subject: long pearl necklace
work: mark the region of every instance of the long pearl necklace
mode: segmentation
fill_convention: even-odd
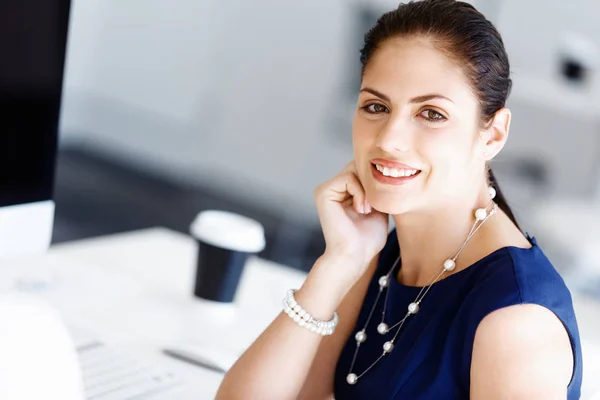
[[[469,233],[463,243],[455,253],[443,263],[442,269],[438,274],[434,275],[427,285],[422,288],[413,302],[409,304],[407,312],[401,320],[391,326],[385,323],[386,308],[389,291],[388,287],[394,270],[400,259],[400,255],[387,274],[379,277],[379,290],[376,299],[363,328],[355,334],[356,348],[352,360],[349,372],[346,379],[348,384],[353,385],[382,359],[393,350],[396,339],[402,327],[407,319],[418,312],[422,301],[433,285],[447,272],[454,270],[456,266],[456,260],[469,241],[479,229],[497,210],[497,204],[493,202],[496,192],[491,186],[489,189],[490,201],[484,208],[480,208],[475,211],[475,220]],[[391,340],[385,341],[382,354],[367,368],[361,373],[356,375],[353,371],[360,345],[367,340],[366,329],[371,319],[384,290],[385,294],[381,321],[377,327],[377,330],[380,335],[384,336],[394,329],[397,328]]]

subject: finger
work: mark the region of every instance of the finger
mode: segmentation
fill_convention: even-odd
[[[347,164],[343,171],[347,173],[352,173],[358,180],[358,174],[357,172],[355,160],[354,159],[348,164]],[[362,190],[363,196],[364,212],[365,214],[369,214],[372,210],[371,206],[366,198],[366,194],[363,189],[362,184],[360,186]],[[360,184],[360,179],[359,182]]]
[[[347,207],[354,207],[353,202],[354,202],[353,198],[349,196],[349,197],[342,202],[341,203],[342,207],[346,208]]]
[[[366,205],[365,206],[366,201],[364,189],[357,176],[352,173],[347,174],[346,187],[346,191],[352,196],[353,202],[353,206],[356,211],[361,214],[365,214],[367,210]]]
[[[353,197],[349,196],[348,197],[348,198],[344,200],[341,204],[343,208],[351,207],[355,210],[357,209],[355,206],[354,201],[355,201]],[[368,200],[365,205],[365,213],[363,214],[370,214],[375,211],[370,205],[369,206]]]
[[[364,213],[364,207],[365,201],[364,190],[356,175],[352,173],[345,173],[335,177],[322,185],[315,191],[315,197],[318,202],[325,201],[333,201],[341,203],[350,197],[352,200],[353,208],[360,213]]]

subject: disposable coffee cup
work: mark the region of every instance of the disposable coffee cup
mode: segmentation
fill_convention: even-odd
[[[237,289],[248,257],[258,253],[264,249],[265,243],[264,228],[259,222],[234,213],[216,210],[209,210],[199,213],[191,225],[190,230],[191,234],[196,240],[198,244],[198,252],[194,290],[194,295],[199,298],[224,303],[230,303],[234,301]]]

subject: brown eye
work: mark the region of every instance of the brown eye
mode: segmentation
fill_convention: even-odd
[[[388,108],[383,105],[378,103],[371,103],[361,108],[364,110],[369,113],[374,114],[384,113],[388,112]]]
[[[423,111],[420,115],[425,119],[428,121],[435,122],[441,122],[446,120],[446,117],[445,117],[440,113],[432,109],[428,109]]]

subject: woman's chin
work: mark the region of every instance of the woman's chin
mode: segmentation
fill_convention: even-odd
[[[371,206],[376,210],[383,213],[391,215],[397,215],[404,214],[412,210],[408,201],[386,199],[382,199],[372,198],[370,201]]]

